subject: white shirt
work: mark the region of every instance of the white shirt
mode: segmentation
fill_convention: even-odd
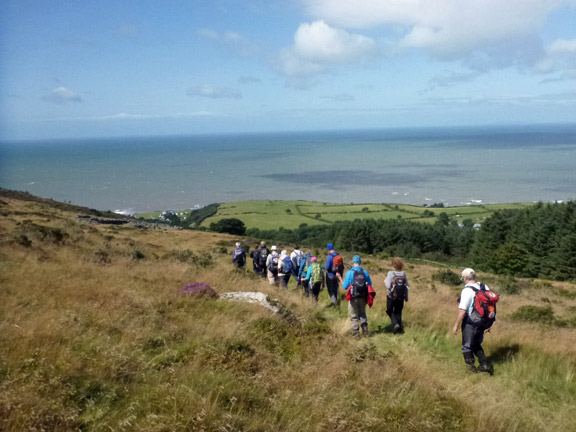
[[[475,292],[472,288],[480,289],[480,282],[471,283],[467,284],[462,290],[460,298],[459,309],[466,310],[468,315],[471,315],[474,305]],[[489,290],[488,286],[485,285],[486,290]]]

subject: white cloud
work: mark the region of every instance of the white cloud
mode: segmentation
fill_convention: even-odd
[[[241,56],[248,57],[257,56],[261,54],[262,49],[258,43],[256,43],[248,38],[237,32],[232,31],[220,32],[207,28],[197,29],[196,33],[198,37],[211,41],[214,43],[222,45],[228,49],[232,49],[235,54],[240,54]]]
[[[331,25],[349,29],[374,29],[383,28],[392,31],[393,37],[391,44],[397,48],[410,49],[420,49],[432,56],[445,60],[468,60],[472,57],[476,68],[485,69],[491,66],[499,67],[522,64],[535,64],[544,51],[538,33],[549,14],[563,7],[576,6],[576,0],[302,0],[309,14],[318,19],[322,19]],[[478,65],[478,60],[482,61],[483,65]]]
[[[183,113],[169,114],[139,114],[135,113],[131,114],[127,113],[121,113],[110,115],[94,117],[89,118],[86,120],[152,120],[157,119],[161,120],[180,119],[202,117],[210,117],[215,115],[211,112],[203,111],[197,112]]]
[[[48,102],[57,104],[76,103],[82,102],[82,98],[77,94],[71,90],[64,87],[59,87],[54,89],[51,93],[42,97],[43,100]]]
[[[294,37],[294,44],[290,47],[283,50],[280,55],[281,70],[289,76],[308,75],[322,71],[330,65],[350,63],[363,60],[372,55],[376,48],[376,44],[372,39],[362,35],[350,33],[344,30],[331,27],[321,20],[310,23],[304,23],[300,25]]]
[[[247,76],[242,76],[238,78],[238,82],[242,84],[255,84],[262,83],[262,80],[259,78],[251,76],[249,76],[245,75]]]
[[[549,45],[546,49],[546,55],[537,65],[542,72],[552,72],[556,70],[564,70],[564,78],[573,77],[576,73],[576,39],[566,40],[568,39],[558,39]]]
[[[193,96],[200,97],[216,99],[242,99],[243,97],[242,93],[238,90],[224,87],[214,87],[210,85],[205,84],[190,89],[186,92],[189,96]]]
[[[323,96],[322,99],[331,100],[329,101],[338,102],[352,102],[356,100],[357,99],[353,96],[349,94],[343,93],[338,94],[329,96]]]

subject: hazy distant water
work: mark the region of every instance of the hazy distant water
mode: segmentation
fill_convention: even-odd
[[[441,202],[451,205],[479,202],[488,203],[576,199],[576,125],[559,126],[439,129],[428,129],[195,136],[8,143],[0,143],[0,187],[27,191],[36,195],[100,209],[141,211],[190,208],[215,202],[256,199],[293,199],[350,203],[386,202],[418,204]]]

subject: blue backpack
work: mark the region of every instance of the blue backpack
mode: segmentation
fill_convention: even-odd
[[[282,273],[285,274],[291,273],[293,263],[288,255],[287,257],[285,257],[282,263]]]

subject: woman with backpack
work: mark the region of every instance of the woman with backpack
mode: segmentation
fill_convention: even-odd
[[[323,288],[324,284],[324,272],[322,267],[315,256],[311,256],[310,259],[308,268],[305,276],[303,276],[303,284],[308,287],[308,291],[312,294],[312,298],[318,303],[319,291]]]
[[[389,271],[385,280],[385,284],[387,288],[387,310],[386,312],[390,317],[394,334],[400,333],[404,333],[404,330],[402,320],[402,311],[404,306],[404,302],[408,302],[408,293],[409,289],[407,276],[403,269],[404,263],[398,258],[394,258],[392,261],[393,270]]]
[[[347,272],[343,282],[341,277],[338,278],[342,281],[343,290],[346,290],[346,298],[349,303],[348,307],[352,325],[352,331],[354,336],[360,336],[360,328],[361,326],[363,336],[368,334],[368,325],[366,311],[366,305],[371,306],[375,293],[372,287],[372,282],[368,272],[361,267],[361,259],[359,255],[353,256],[353,267]]]

